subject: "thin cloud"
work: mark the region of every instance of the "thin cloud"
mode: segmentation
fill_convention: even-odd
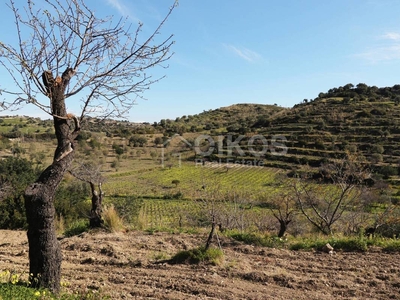
[[[133,15],[133,14],[128,7],[124,4],[122,0],[106,0],[107,3],[119,12],[119,14],[120,14],[125,17],[129,17],[131,20],[139,22],[140,20]]]
[[[356,57],[359,57],[373,63],[382,62],[387,61],[400,60],[400,43],[395,45],[378,47],[372,48],[362,53],[356,55]]]
[[[369,48],[363,52],[357,54],[354,56],[366,60],[371,63],[377,63],[382,62],[395,61],[400,60],[400,32],[388,32],[378,37],[381,41],[384,40],[384,42],[374,45]]]
[[[240,47],[240,48],[233,45],[225,44],[224,43],[225,48],[232,52],[236,55],[247,61],[251,63],[262,60],[262,56],[256,52],[244,47]]]
[[[393,40],[396,41],[400,41],[400,33],[394,32],[389,32],[382,36],[383,39]]]

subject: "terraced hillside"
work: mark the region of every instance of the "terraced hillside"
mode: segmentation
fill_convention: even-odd
[[[297,169],[304,165],[315,167],[319,166],[328,159],[340,157],[347,153],[357,153],[360,159],[364,161],[378,177],[395,180],[399,172],[400,152],[399,146],[400,136],[400,85],[382,88],[370,87],[362,83],[355,86],[348,84],[342,87],[334,88],[325,93],[320,93],[317,98],[310,100],[305,99],[299,104],[289,109],[282,108],[278,106],[242,104],[201,113],[189,119],[196,128],[204,128],[200,132],[212,135],[216,141],[217,136],[225,136],[223,143],[223,151],[215,148],[211,160],[222,160],[235,161],[242,159],[247,162],[261,159],[266,166],[288,169]],[[268,144],[271,148],[271,143],[277,135],[287,140],[280,140],[287,148],[287,152],[276,155],[270,151],[262,153],[262,149]],[[186,117],[181,117],[175,121],[171,121],[161,128],[159,123],[155,128],[169,135]],[[240,148],[245,153],[228,153],[227,148],[228,144],[227,139],[228,134],[233,142],[240,140]],[[262,144],[258,139],[253,145],[249,145],[249,140],[255,135],[261,135],[266,138]],[[252,152],[256,151],[264,155],[255,158]],[[203,145],[202,149],[207,150],[207,145]],[[184,134],[185,130],[175,131]]]
[[[361,84],[356,87],[352,87],[333,89],[326,94],[322,93],[315,99],[311,101],[306,101],[281,114],[269,119],[267,126],[253,126],[253,130],[266,135],[282,135],[286,137],[288,150],[285,156],[269,156],[267,160],[280,161],[283,166],[308,163],[313,166],[317,166],[328,158],[335,158],[347,152],[353,153],[360,152],[375,171],[387,177],[397,175],[400,156],[399,142],[400,138],[400,109],[399,105],[400,91],[400,85],[392,88],[382,88],[370,87],[360,90]]]

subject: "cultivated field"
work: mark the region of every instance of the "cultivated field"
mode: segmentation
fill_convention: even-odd
[[[109,295],[111,299],[240,299],[316,299],[400,299],[400,293],[400,254],[390,254],[382,252],[378,249],[364,253],[344,252],[336,252],[332,255],[316,251],[296,251],[250,246],[222,237],[221,242],[225,260],[219,265],[202,264],[198,265],[178,264],[170,264],[164,261],[181,250],[193,248],[202,243],[206,236],[202,234],[191,235],[162,233],[148,234],[136,231],[123,233],[88,233],[61,240],[64,261],[62,265],[62,278],[63,292],[74,292],[85,293],[91,290],[96,296],[89,299],[102,299]],[[25,232],[2,230],[0,234],[0,270],[10,270],[15,274],[26,274],[28,269],[27,240]]]

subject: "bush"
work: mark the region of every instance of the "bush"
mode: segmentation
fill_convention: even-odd
[[[174,193],[168,193],[163,196],[163,199],[167,199],[165,200],[172,199],[179,200],[184,198],[184,197],[183,193],[179,191],[180,192]]]
[[[176,187],[179,185],[180,181],[181,180],[174,179],[174,181],[173,179],[171,183],[176,186],[174,187]]]
[[[0,186],[2,191],[0,199],[0,228],[5,229],[19,229],[27,227],[23,195],[25,188],[35,180],[39,173],[39,170],[33,167],[33,163],[25,159],[17,157],[8,157],[0,161]]]

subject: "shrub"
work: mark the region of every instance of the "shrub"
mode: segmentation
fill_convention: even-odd
[[[171,183],[176,186],[174,187],[177,187],[180,182],[179,180],[175,179],[174,180],[173,179]]]
[[[168,193],[163,196],[163,199],[174,199],[179,200],[184,198],[184,197],[183,193],[179,191],[180,192],[174,193]]]
[[[26,187],[35,180],[38,174],[38,170],[33,168],[33,163],[25,159],[14,157],[7,157],[7,158],[0,160],[0,186],[2,190],[0,201],[0,228],[5,229],[18,229],[25,228],[27,225],[26,221],[23,194]]]

